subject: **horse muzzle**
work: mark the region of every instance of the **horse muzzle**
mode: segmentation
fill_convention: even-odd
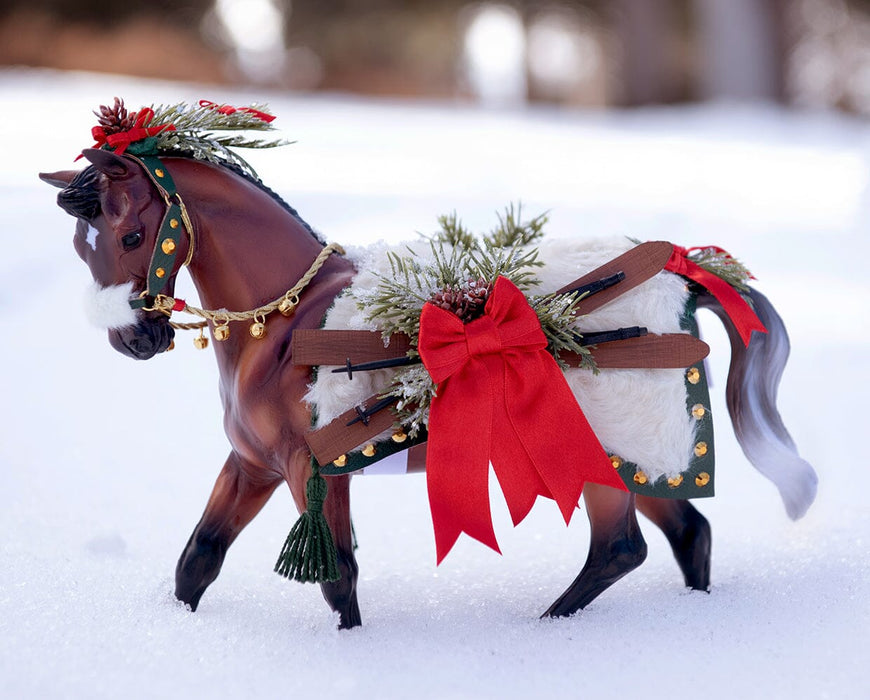
[[[170,325],[167,317],[143,318],[136,324],[122,328],[109,329],[108,334],[110,343],[114,349],[129,357],[138,360],[147,360],[159,353],[166,351],[174,339],[174,330]]]

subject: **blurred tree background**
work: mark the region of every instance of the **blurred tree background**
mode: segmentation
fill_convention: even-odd
[[[862,114],[870,114],[870,0],[512,0],[507,2],[455,0],[153,0],[143,4],[102,0],[4,0],[0,14],[0,66],[26,65],[309,91],[344,91],[363,94],[461,99],[489,104],[551,103],[588,107],[636,106],[713,99],[763,100],[792,105],[835,108]]]

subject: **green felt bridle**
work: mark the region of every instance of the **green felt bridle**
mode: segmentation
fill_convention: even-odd
[[[186,231],[189,240],[188,253],[182,265],[189,265],[194,251],[194,231],[185,205],[165,164],[155,156],[134,156],[126,154],[141,165],[160,194],[164,201],[166,208],[156,239],[150,262],[145,289],[138,298],[129,300],[131,308],[149,311],[156,310],[155,301],[170,281],[176,262],[181,234]]]

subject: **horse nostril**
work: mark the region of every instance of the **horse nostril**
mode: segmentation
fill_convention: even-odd
[[[150,356],[154,354],[155,346],[153,339],[149,338],[137,337],[130,341],[129,346],[137,356]]]

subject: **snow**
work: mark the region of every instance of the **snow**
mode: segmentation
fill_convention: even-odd
[[[483,111],[452,104],[372,101],[347,97],[251,93],[108,76],[13,70],[0,73],[0,111],[5,150],[0,169],[0,308],[2,387],[0,458],[0,693],[5,698],[287,697],[476,698],[574,697],[863,698],[870,696],[870,516],[864,501],[868,350],[870,129],[862,122],[830,114],[789,112],[766,106],[710,105],[615,114],[547,110]],[[173,600],[173,570],[225,457],[214,360],[181,337],[173,354],[136,364],[110,349],[103,332],[88,326],[80,301],[90,275],[71,249],[73,221],[54,205],[55,191],[38,181],[35,173],[78,167],[71,160],[88,142],[94,107],[122,95],[130,106],[204,98],[233,103],[268,101],[295,145],[251,158],[265,180],[331,240],[354,244],[434,230],[436,217],[455,209],[469,226],[486,230],[504,205],[521,200],[530,215],[549,209],[554,235],[666,238],[684,245],[719,244],[748,264],[790,328],[793,350],[780,393],[780,410],[804,456],[820,476],[819,498],[803,521],[789,522],[774,488],[745,461],[729,429],[723,395],[729,355],[724,333],[711,314],[701,320],[712,349],[713,407],[717,420],[717,498],[697,503],[713,526],[712,593],[687,592],[663,536],[645,520],[648,561],[571,619],[540,621],[538,616],[576,576],[585,556],[589,529],[581,512],[566,529],[552,503],[540,503],[515,531],[502,501],[494,493],[494,512],[503,558],[464,537],[437,569],[423,476],[361,476],[353,485],[363,627],[340,633],[317,587],[287,582],[271,569],[296,514],[287,490],[280,490],[231,548],[221,574],[193,614]]]

